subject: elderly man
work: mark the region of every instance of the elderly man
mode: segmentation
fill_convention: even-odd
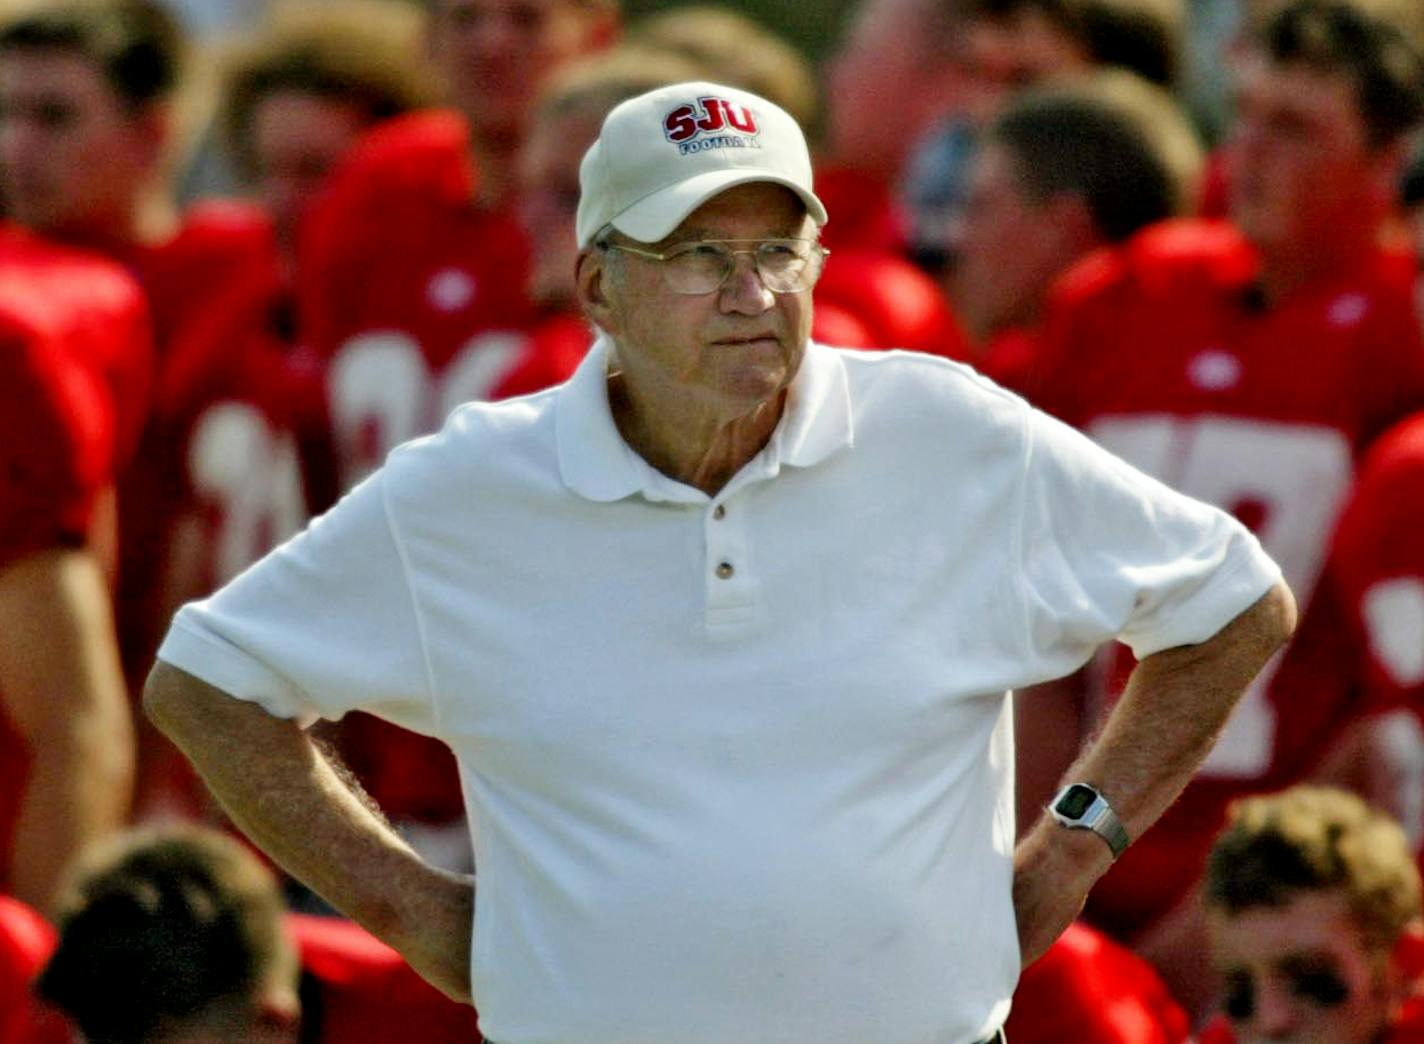
[[[569,383],[528,398],[459,408],[440,435],[410,445],[310,529],[213,597],[179,613],[147,690],[148,710],[191,756],[239,823],[283,865],[391,944],[448,993],[477,999],[484,1035],[502,1044],[754,1041],[963,1044],[997,1037],[1019,972],[1067,926],[1110,859],[1159,815],[1203,756],[1243,687],[1293,626],[1293,600],[1251,535],[1224,514],[1171,493],[962,367],[928,355],[847,353],[808,343],[810,293],[824,255],[815,238],[825,218],[800,128],[764,99],[711,83],[659,88],[615,107],[583,162],[577,229],[580,303],[603,334]],[[301,725],[359,707],[444,739],[458,754],[480,882],[430,869],[379,823],[307,741]],[[1010,689],[1066,673],[1119,634],[1143,657],[1131,692],[1073,770],[1062,798],[1015,850]]]

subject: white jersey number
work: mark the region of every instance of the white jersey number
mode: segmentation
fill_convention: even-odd
[[[276,545],[296,533],[306,520],[306,507],[297,452],[291,435],[275,431],[260,410],[248,403],[227,400],[210,407],[199,417],[189,444],[189,470],[195,494],[217,505],[219,520],[210,551],[217,584],[225,583]]]
[[[396,330],[362,334],[347,341],[332,359],[327,386],[343,490],[349,488],[380,466],[389,452],[401,443],[436,430],[450,411],[463,402],[487,399],[513,366],[527,343],[526,335],[513,331],[486,332],[469,340],[440,373],[433,373],[417,340]]]
[[[1249,525],[1279,566],[1301,605],[1306,605],[1318,581],[1330,535],[1353,475],[1351,446],[1340,431],[1319,426],[1215,416],[1193,417],[1145,416],[1101,418],[1089,427],[1089,434],[1107,449],[1179,491],[1233,513]],[[1202,770],[1205,775],[1241,777],[1258,776],[1269,767],[1275,735],[1275,711],[1265,693],[1278,664],[1278,658],[1271,661],[1248,690]]]

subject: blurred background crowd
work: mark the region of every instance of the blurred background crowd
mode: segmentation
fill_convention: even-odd
[[[1305,613],[1296,638],[1254,684],[1198,780],[1097,887],[1081,922],[1024,977],[1007,1034],[1013,1042],[1424,1041],[1424,966],[1417,864],[1424,841],[1424,285],[1424,4],[1417,0],[750,0],[728,5],[584,0],[2,0],[0,26],[0,1043],[87,1041],[478,1040],[474,1013],[446,1002],[386,950],[234,841],[182,757],[143,723],[134,699],[174,608],[219,586],[329,506],[403,441],[435,430],[457,402],[531,394],[570,376],[593,337],[573,302],[578,163],[613,105],[661,84],[697,79],[749,88],[793,113],[814,138],[831,255],[815,294],[815,339],[853,349],[925,351],[975,366],[1166,483],[1236,513],[1280,563]],[[423,854],[451,869],[475,870],[453,762],[440,746],[365,717],[315,724],[327,751]],[[1116,648],[1075,676],[1017,696],[1020,822],[1031,823],[1132,666]]]

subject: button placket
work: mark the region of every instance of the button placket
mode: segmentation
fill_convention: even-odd
[[[735,503],[722,502],[711,505],[705,513],[704,529],[706,554],[705,563],[707,580],[706,605],[711,619],[729,611],[737,613],[757,602],[756,585],[751,575],[743,523],[744,516]]]

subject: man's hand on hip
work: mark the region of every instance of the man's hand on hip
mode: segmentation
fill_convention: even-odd
[[[1103,839],[1089,831],[1067,829],[1046,813],[1015,848],[1013,896],[1023,968],[1027,967],[1043,954],[1080,913],[1090,889],[1112,863],[1111,851]]]

